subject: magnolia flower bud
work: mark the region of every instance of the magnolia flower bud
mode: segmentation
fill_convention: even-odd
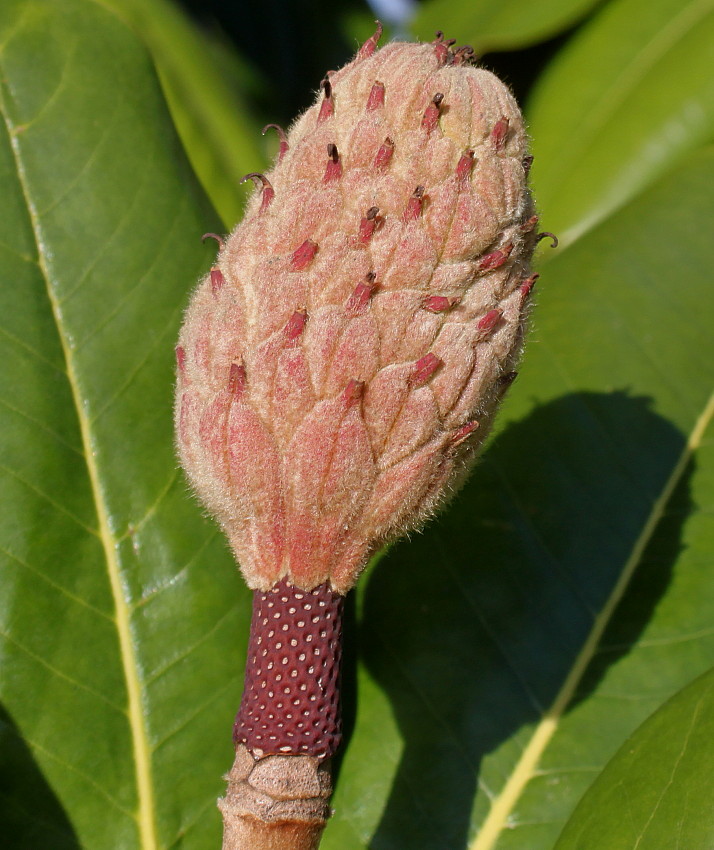
[[[468,64],[468,49],[455,50],[440,37],[432,44],[391,44],[376,52],[377,32],[346,67],[324,79],[317,100],[280,139],[279,160],[268,174],[250,174],[257,187],[243,220],[221,247],[217,263],[193,294],[179,342],[176,423],[181,458],[197,493],[223,526],[249,586],[255,590],[245,688],[234,732],[236,759],[221,807],[225,821],[224,850],[315,850],[329,810],[329,762],[340,742],[339,676],[343,599],[373,552],[385,542],[423,523],[461,482],[487,434],[499,400],[514,377],[534,276],[529,269],[537,221],[526,185],[530,163],[522,119],[511,94],[493,74]]]
[[[396,43],[358,58],[326,80],[315,104],[300,117],[288,135],[278,162],[266,175],[251,175],[259,185],[245,216],[223,246],[216,265],[193,296],[181,334],[176,414],[179,451],[195,490],[223,526],[250,587],[267,590],[283,577],[306,591],[326,581],[341,594],[351,587],[371,554],[385,542],[421,524],[455,488],[482,442],[521,348],[536,220],[527,187],[526,135],[518,107],[504,85],[491,72],[465,64],[441,42],[435,45]]]

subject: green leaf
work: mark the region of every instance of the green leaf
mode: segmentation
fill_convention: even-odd
[[[714,811],[710,805],[712,768],[714,757],[714,669],[680,692],[643,724],[625,743],[581,801],[556,845],[556,850],[576,850],[580,848],[602,846],[614,850],[625,850],[640,846],[653,850],[670,850],[677,847],[689,850],[707,850],[714,845]]]
[[[173,455],[171,429],[172,348],[187,292],[212,257],[199,235],[217,226],[182,155],[144,49],[110,13],[88,0],[6,0],[0,11],[0,192],[4,202],[0,225],[0,472],[3,476],[0,530],[0,826],[10,850],[45,848],[215,848],[221,839],[215,801],[231,759],[230,734],[248,628],[248,597],[220,535],[188,495]],[[687,155],[683,148],[646,187],[546,265],[526,361],[485,458],[448,513],[409,543],[400,544],[372,568],[351,600],[346,682],[348,738],[324,850],[445,850],[550,850],[583,793],[624,741],[663,701],[713,664],[714,589],[710,577],[714,453],[711,433],[714,305],[709,295],[714,248],[700,235],[713,214],[714,152]],[[538,160],[545,174],[558,147]]]
[[[539,205],[545,213],[548,229],[557,233],[563,245],[569,243],[631,199],[686,155],[714,137],[714,0],[660,0],[614,0],[561,51],[538,83],[528,109],[535,161],[532,174]]]
[[[445,515],[416,539],[398,545],[365,577],[358,590],[359,644],[364,663],[359,669],[355,724],[333,803],[337,812],[324,841],[325,850],[397,849],[550,850],[581,795],[625,739],[664,700],[711,666],[714,649],[714,588],[708,566],[713,542],[714,445],[712,427],[714,372],[714,305],[710,293],[714,250],[697,223],[714,217],[714,151],[696,156],[551,261],[543,271],[540,301],[522,372],[501,415],[499,429],[470,482]]]
[[[601,0],[542,0],[536,3],[531,0],[503,0],[497,3],[486,0],[426,0],[420,4],[411,28],[419,38],[426,41],[433,39],[435,31],[442,30],[449,36],[458,37],[460,43],[466,42],[472,45],[478,54],[490,51],[524,47],[551,37],[575,24],[593,7]]]
[[[244,89],[249,87],[250,72],[233,53],[228,57],[233,66],[231,75],[226,74],[226,64],[217,53],[221,47],[215,40],[211,42],[193,27],[178,5],[167,0],[101,0],[126,17],[149,48],[157,67],[173,118],[196,173],[229,230],[239,218],[250,187],[241,187],[240,183],[245,174],[265,168],[265,159],[260,142],[260,124],[249,108]]]
[[[199,239],[217,223],[185,160],[146,52],[131,32],[102,6],[83,0],[5,0],[0,11],[0,191],[4,209],[0,221],[0,461],[3,503],[0,517],[0,696],[5,713],[0,730],[0,819],[5,846],[16,848],[213,848],[220,842],[220,819],[214,805],[231,759],[230,729],[240,690],[240,670],[246,638],[248,597],[216,528],[201,518],[174,460],[172,430],[173,346],[187,293],[216,250]]]

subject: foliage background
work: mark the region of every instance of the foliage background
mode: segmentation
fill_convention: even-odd
[[[710,571],[714,538],[713,352],[714,0],[507,0],[423,0],[402,30],[430,40],[436,27],[472,45],[513,87],[525,108],[533,138],[533,182],[544,225],[562,238],[558,251],[541,251],[538,307],[526,358],[480,467],[447,512],[423,534],[396,546],[371,569],[350,601],[346,685],[348,736],[324,850],[658,848],[714,847],[710,768],[714,758],[714,585]],[[190,497],[173,458],[171,428],[172,347],[188,293],[213,256],[200,234],[232,227],[245,200],[239,177],[267,165],[276,139],[259,131],[266,122],[287,123],[310,99],[326,69],[342,64],[373,28],[373,13],[359,1],[172,4],[166,0],[5,0],[0,10],[0,353],[0,583],[0,828],[7,848],[215,848],[221,839],[215,801],[231,759],[230,724],[239,699],[250,603],[220,536]]]

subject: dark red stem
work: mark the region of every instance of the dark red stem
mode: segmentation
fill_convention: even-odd
[[[272,754],[313,756],[323,759],[333,756],[341,743],[340,676],[344,598],[325,583],[310,591],[300,590],[284,579],[267,592],[255,590],[243,696],[234,727],[235,745],[244,744],[257,759]]]

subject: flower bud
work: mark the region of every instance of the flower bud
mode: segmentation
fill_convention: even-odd
[[[497,406],[520,354],[531,283],[530,259],[537,238],[529,224],[535,214],[527,187],[527,139],[520,112],[508,89],[491,73],[466,63],[467,53],[439,44],[392,43],[380,50],[366,50],[323,83],[315,104],[300,117],[282,143],[280,160],[264,175],[251,175],[257,185],[244,219],[225,241],[214,269],[200,282],[187,311],[179,343],[176,423],[180,456],[196,491],[224,528],[250,588],[267,591],[283,578],[307,592],[326,582],[338,594],[347,592],[376,548],[424,522],[455,489],[485,438]]]

